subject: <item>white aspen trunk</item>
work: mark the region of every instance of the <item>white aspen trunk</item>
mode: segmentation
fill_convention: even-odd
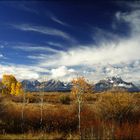
[[[79,126],[78,125],[79,128],[79,132],[80,138],[81,140],[81,94],[79,92],[78,99],[78,114]]]
[[[81,133],[81,104],[79,100],[79,104],[78,102],[79,106],[78,112],[79,124],[79,133]]]
[[[23,127],[24,123],[24,114],[25,102],[25,92],[24,90],[23,96],[22,109],[21,115],[22,121],[22,126],[21,124],[22,129],[22,133],[24,133]],[[26,84],[25,87],[26,89]]]
[[[43,130],[43,105],[44,99],[43,101],[45,89],[45,84],[44,82],[43,88],[43,92],[42,90],[41,96],[40,109],[40,122],[41,130]],[[45,81],[45,77],[43,81],[45,82]]]

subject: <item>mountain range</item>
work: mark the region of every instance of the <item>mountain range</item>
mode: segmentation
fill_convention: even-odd
[[[25,91],[29,91],[33,92],[38,91],[52,91],[50,92],[59,91],[64,91],[62,92],[70,91],[72,87],[72,84],[70,83],[66,83],[58,80],[54,80],[52,79],[44,82],[40,82],[37,80],[30,80],[32,81],[28,80],[24,80],[20,83],[22,83],[22,86]]]
[[[50,79],[52,80],[44,81],[45,82],[40,82],[37,80],[24,80],[21,82],[23,87],[25,91],[35,92],[40,91],[46,91],[44,92],[48,91],[49,92],[60,91],[62,92],[71,91],[72,85],[72,83],[70,82],[64,82],[57,80],[56,80]],[[136,85],[131,82],[127,82],[123,80],[121,79],[123,78],[117,77],[108,77],[106,78],[107,79],[101,80],[95,84],[93,85],[92,83],[91,86],[92,86],[94,91],[97,92],[101,92],[113,89],[121,90],[125,90],[131,92],[139,92],[140,90],[140,88],[136,86]]]
[[[106,78],[107,79],[101,80],[97,83],[95,85],[94,89],[95,91],[100,92],[113,89],[116,90],[125,90],[131,92],[139,92],[140,90],[140,88],[135,85],[131,82],[127,82],[123,80],[121,79],[123,78],[117,77],[108,77]]]

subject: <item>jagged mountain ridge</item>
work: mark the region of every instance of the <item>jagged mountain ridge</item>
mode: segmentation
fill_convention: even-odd
[[[109,90],[113,88],[116,89],[121,90],[123,90],[121,89],[126,90],[130,92],[136,92],[140,91],[140,89],[131,82],[127,82],[123,81],[120,77],[109,77],[103,80],[100,80],[99,82],[95,84],[95,91],[99,91],[98,92]]]
[[[52,79],[44,82],[40,82],[36,80],[32,81],[27,80],[23,80],[22,83],[23,88],[27,91],[32,91],[30,92],[37,91],[70,91],[72,87],[72,83],[70,82],[63,82],[58,80],[54,80]],[[122,90],[120,89],[126,90],[130,92],[136,92],[140,91],[140,89],[132,83],[131,82],[127,82],[123,81],[120,77],[109,77],[103,80],[100,80],[99,82],[94,85],[91,86],[93,86],[93,90],[96,92],[100,92],[112,89],[113,88],[118,89]]]
[[[65,83],[58,80],[54,80],[52,79],[44,82],[40,82],[36,80],[35,81],[23,80],[22,83],[23,88],[27,91],[33,91],[31,92],[36,91],[70,91],[72,86],[71,83]]]

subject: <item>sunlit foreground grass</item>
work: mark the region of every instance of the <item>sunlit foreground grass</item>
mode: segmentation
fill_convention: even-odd
[[[0,101],[0,138],[3,139],[65,139],[80,139],[81,136],[84,139],[140,139],[140,93],[111,92],[106,93],[92,94],[85,94],[81,108],[81,134],[79,134],[78,129],[78,109],[76,100],[68,93],[45,93],[43,97],[43,108],[42,121],[41,118],[41,98],[40,93],[27,94],[25,98],[25,102],[23,105],[23,99],[22,95],[17,97],[11,96],[1,96]]]
[[[60,140],[65,139],[69,139],[67,140],[74,139],[80,139],[79,135],[72,133],[74,134],[67,134],[55,132],[49,133],[43,133],[37,132],[39,133],[32,133],[18,134],[8,134],[2,135],[1,133],[0,138],[1,139],[7,139],[7,140],[11,139],[15,140],[13,139],[20,139],[18,140],[22,139],[24,140],[31,139],[35,139],[39,140],[46,139],[50,140],[51,139],[55,139],[59,140],[60,138]]]

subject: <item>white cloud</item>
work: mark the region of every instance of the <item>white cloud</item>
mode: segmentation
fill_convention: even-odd
[[[59,52],[52,57],[50,57],[47,61],[43,60],[40,63],[41,66],[53,67],[55,66],[60,67],[64,65],[65,66],[76,67],[80,66],[84,68],[94,68],[96,71],[92,73],[96,80],[97,79],[101,79],[106,76],[110,76],[117,75],[121,76],[126,79],[136,80],[140,79],[139,74],[140,76],[140,63],[138,63],[140,59],[140,11],[136,10],[138,11],[133,11],[129,13],[122,13],[120,12],[116,14],[116,19],[117,17],[118,22],[125,22],[125,23],[130,25],[131,33],[128,38],[122,38],[117,36],[115,37],[119,39],[109,41],[107,40],[102,40],[98,45],[82,46],[76,46],[70,49],[66,52]],[[114,68],[115,65],[120,65],[123,67],[118,68]],[[133,67],[129,64],[137,65],[138,66]],[[80,68],[77,72],[81,73]],[[86,76],[90,78],[91,72],[90,75]],[[111,63],[112,67],[109,67]],[[110,33],[109,36],[111,35]]]
[[[59,43],[52,42],[48,42],[46,43],[52,46],[56,46],[61,48],[65,48],[63,47],[65,46]]]
[[[41,51],[50,52],[57,53],[60,51],[55,49],[54,49],[47,46],[31,46],[24,45],[20,46],[16,46],[12,48],[23,50],[21,51],[27,51],[31,52],[36,51]]]
[[[3,58],[4,57],[3,54],[0,54],[0,58]]]
[[[66,81],[70,81],[72,78],[76,76],[76,72],[75,70],[71,68],[69,70],[66,66],[62,66],[55,69],[47,69],[42,67],[34,66],[17,65],[12,64],[6,65],[0,64],[0,80],[4,74],[11,74],[15,76],[18,80],[29,79],[27,80],[34,79],[43,80],[45,76],[47,80],[50,79],[58,79]]]
[[[47,35],[56,36],[66,39],[72,42],[75,42],[75,39],[69,35],[69,34],[57,29],[52,28],[44,26],[35,26],[27,24],[22,24],[20,25],[12,25],[14,28],[25,31],[31,31],[36,32]]]
[[[92,45],[94,46],[81,47],[72,49],[66,52],[59,52],[49,60],[45,61],[42,62],[41,65],[52,66],[62,66],[60,65],[70,66],[85,65],[90,65],[94,66],[94,64],[98,64],[99,63],[103,65],[110,64],[129,63],[127,62],[134,61],[140,59],[140,55],[139,54],[140,50],[139,43],[140,45],[140,40],[137,38],[130,38],[132,39],[125,40],[121,40],[121,41],[117,43],[101,44],[101,46],[97,46],[99,47]]]
[[[41,71],[42,72],[45,73],[49,71],[45,68],[37,67],[38,66],[33,66],[17,65],[12,64],[8,65],[4,65],[0,64],[0,78],[2,78],[2,75],[5,74],[11,74],[15,76],[18,80],[29,79],[40,79],[41,74],[40,76]]]
[[[116,17],[119,21],[123,21],[128,23],[129,24],[132,31],[132,35],[136,35],[137,32],[139,35],[140,31],[140,10],[135,10],[130,13],[126,12],[128,13],[124,13],[118,12],[116,13]]]
[[[120,76],[126,80],[131,81],[140,80],[140,10],[136,10],[129,13],[123,13],[119,12],[115,15],[118,22],[123,22],[129,25],[131,31],[129,36],[124,38],[117,36],[111,41],[106,38],[102,40],[98,45],[74,46],[66,52],[63,51],[49,50],[55,52],[53,55],[47,55],[41,54],[37,56],[33,56],[31,55],[27,57],[31,59],[36,59],[37,61],[36,67],[24,67],[20,66],[8,67],[2,66],[6,68],[1,73],[7,70],[7,72],[15,73],[19,78],[25,78],[26,77],[30,79],[31,77],[35,78],[40,78],[40,72],[46,73],[45,72],[49,73],[47,78],[53,78],[63,80],[69,80],[77,75],[77,74],[86,76],[89,79],[95,81],[102,79],[107,76],[112,76],[116,75]],[[43,49],[41,45],[36,48],[36,46],[29,46],[28,51],[40,50],[44,51],[49,49],[44,48]],[[32,27],[19,27],[23,30],[34,31],[40,32],[40,28]],[[45,28],[48,31],[46,31],[41,28],[41,32],[47,35],[49,31]],[[99,34],[105,35],[106,33],[105,31],[99,30]],[[110,39],[114,34],[106,32]],[[55,45],[57,44],[50,43],[50,45]],[[18,49],[24,49],[23,47]],[[63,36],[62,34],[59,36]],[[58,33],[55,34],[58,35]],[[53,34],[55,33],[50,33]]]
[[[61,20],[52,13],[51,11],[47,10],[47,12],[45,13],[47,16],[48,17],[53,21],[61,25],[66,26],[70,26],[70,25]]]
[[[73,69],[69,69],[65,66],[61,66],[55,69],[52,69],[51,72],[51,77],[54,78],[59,78],[70,75],[75,74],[75,70]]]
[[[70,26],[68,24],[62,21],[53,15],[52,14],[51,18],[53,21],[64,26]]]
[[[50,56],[44,54],[41,54],[37,55],[31,55],[27,56],[27,58],[32,59],[40,60],[41,59],[46,59]]]
[[[105,42],[103,43],[108,42],[106,43],[110,42],[119,41],[120,37],[119,39],[119,35],[112,33],[104,29],[104,30],[97,27],[90,27],[92,28],[93,36],[92,37],[94,41],[98,43],[100,41],[101,42]],[[114,26],[115,26],[116,25],[111,25]],[[114,28],[116,27],[112,27]]]

